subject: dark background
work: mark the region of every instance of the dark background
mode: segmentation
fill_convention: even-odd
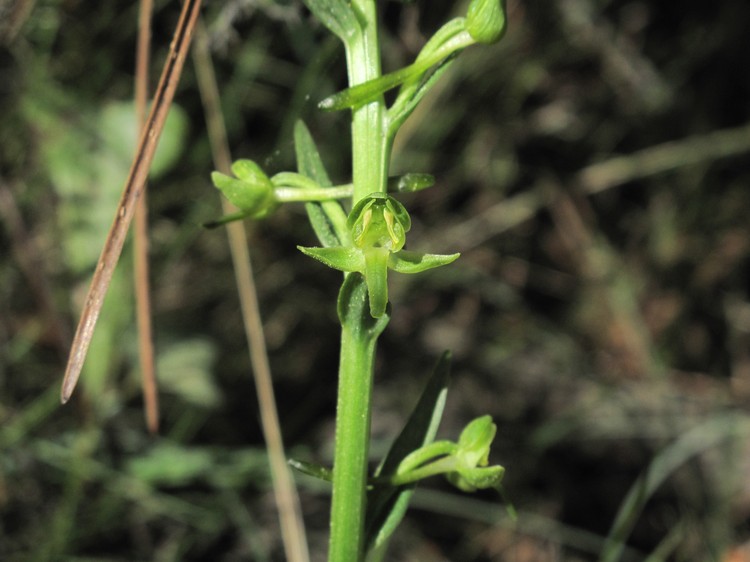
[[[744,2],[561,0],[509,3],[509,32],[499,45],[468,49],[405,125],[397,141],[392,172],[433,172],[437,186],[402,198],[413,219],[410,248],[463,255],[456,265],[413,277],[390,275],[393,316],[379,349],[375,386],[372,454],[375,463],[402,425],[437,357],[446,347],[454,352],[454,379],[439,437],[454,439],[469,420],[489,412],[499,427],[491,461],[506,466],[505,492],[520,515],[514,524],[496,493],[463,495],[438,479],[423,484],[393,542],[390,561],[598,561],[619,509],[633,518],[622,560],[741,561],[750,529],[750,429],[745,411],[750,397],[750,71],[750,4]],[[184,122],[169,134],[175,155],[151,181],[152,271],[163,424],[160,437],[149,437],[142,422],[128,250],[102,317],[95,347],[73,401],[60,408],[57,397],[70,334],[128,167],[126,128],[135,126],[121,105],[132,98],[137,2],[37,1],[29,13],[24,2],[0,2],[0,212],[0,557],[4,560],[281,560],[283,556],[225,232],[199,226],[221,214],[193,67],[188,64],[175,99]],[[256,159],[270,174],[294,168],[291,128],[300,117],[310,126],[334,182],[349,182],[348,114],[320,114],[314,104],[345,84],[343,51],[296,2],[208,1],[205,11],[234,158]],[[295,251],[315,242],[301,207],[291,206],[248,228],[283,430],[290,456],[330,465],[338,347],[334,302],[341,276]],[[389,71],[409,63],[432,32],[463,8],[448,1],[383,2],[383,65]],[[326,485],[298,476],[313,559],[324,561],[328,503]],[[154,83],[178,13],[177,3],[161,1],[154,14]],[[655,479],[638,510],[623,502],[642,473]]]

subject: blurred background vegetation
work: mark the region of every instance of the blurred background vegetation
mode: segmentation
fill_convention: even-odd
[[[506,489],[520,516],[514,524],[496,494],[462,495],[437,480],[422,485],[393,543],[392,561],[503,561],[676,560],[750,561],[750,418],[746,411],[750,393],[750,4],[744,1],[508,0],[510,30],[500,45],[468,49],[408,122],[398,138],[392,172],[431,172],[438,178],[433,189],[402,197],[414,220],[411,248],[464,254],[455,265],[413,278],[391,276],[394,315],[380,347],[374,400],[373,457],[378,459],[402,425],[439,353],[448,347],[454,353],[454,379],[440,435],[452,439],[471,418],[489,412],[500,428],[491,460],[507,466]],[[129,165],[135,133],[132,104],[137,2],[68,0],[0,1],[0,549],[0,559],[101,561],[282,560],[280,539],[225,233],[200,228],[222,212],[208,175],[213,168],[193,69],[187,65],[151,181],[151,255],[163,427],[160,437],[149,437],[142,419],[129,257],[121,261],[78,392],[68,406],[58,406],[59,386],[72,330]],[[314,104],[345,84],[341,49],[296,1],[231,0],[207,2],[205,11],[234,158],[254,158],[271,173],[293,168],[292,125],[300,117],[312,128],[334,181],[349,181],[347,114],[319,114]],[[292,457],[330,464],[339,333],[333,309],[340,275],[300,255],[295,246],[314,242],[301,207],[289,206],[248,227],[284,435]],[[460,1],[382,1],[384,66],[389,71],[409,62],[432,31],[463,9]],[[314,561],[325,560],[328,489],[301,475],[297,478]],[[154,83],[179,12],[177,2],[157,1],[154,27]]]

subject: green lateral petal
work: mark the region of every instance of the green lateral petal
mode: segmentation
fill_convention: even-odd
[[[332,268],[347,272],[362,271],[365,269],[365,260],[360,250],[350,247],[340,247],[342,246],[324,248],[314,247],[307,247],[297,246],[300,251]]]
[[[401,250],[390,255],[388,263],[388,267],[393,270],[400,273],[412,274],[421,272],[430,269],[449,264],[456,260],[461,255],[458,253],[446,255],[430,254]]]
[[[364,273],[368,291],[371,315],[375,318],[380,318],[385,314],[388,298],[387,275],[389,250],[384,248],[369,248],[360,254],[364,254],[365,265],[365,269]]]

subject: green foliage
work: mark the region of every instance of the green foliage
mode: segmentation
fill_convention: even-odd
[[[307,203],[306,208],[310,222],[321,244],[325,247],[345,245],[349,240],[349,235],[345,225],[346,221],[346,216],[341,206],[336,202],[329,202],[325,203]],[[295,123],[294,136],[295,150],[298,170],[301,174],[306,175],[323,187],[329,187],[331,183],[311,134],[302,121]]]
[[[305,0],[305,3],[308,8],[328,29],[342,40],[346,42],[355,34],[361,32],[361,27],[354,10],[350,3],[344,0]]]
[[[150,448],[146,454],[130,459],[126,469],[127,474],[140,482],[153,486],[166,486],[171,487],[186,486],[202,482],[206,483],[218,489],[231,489],[253,482],[258,483],[267,478],[266,466],[267,462],[266,455],[262,450],[245,448],[228,451],[218,447],[186,447],[170,441],[160,441]]]
[[[446,400],[450,375],[450,353],[445,352],[438,361],[430,378],[427,382],[420,398],[400,434],[394,441],[387,454],[374,473],[375,480],[386,478],[395,473],[402,460],[413,451],[432,442],[436,434],[443,412]],[[368,494],[365,529],[366,535],[366,551],[370,553],[368,559],[375,559],[383,553],[391,536],[405,515],[414,489],[414,485],[384,486],[376,484]]]
[[[413,223],[405,248],[448,253],[462,251],[461,265],[415,276],[388,275],[394,320],[379,344],[370,461],[379,458],[417,395],[430,356],[449,346],[456,353],[455,378],[438,439],[456,440],[467,420],[489,412],[499,429],[488,466],[501,462],[509,469],[503,481],[520,510],[514,523],[492,493],[462,494],[436,479],[396,487],[381,485],[371,472],[368,493],[403,493],[415,508],[393,537],[387,559],[438,558],[463,562],[553,554],[564,560],[659,560],[717,560],[739,556],[746,537],[746,432],[742,404],[746,402],[748,169],[747,82],[743,75],[750,5],[734,0],[722,10],[686,10],[672,2],[605,2],[509,3],[509,30],[497,47],[464,49],[389,92],[388,127],[396,141],[390,173],[431,170],[439,180],[432,191],[401,196],[392,177],[387,190],[409,210]],[[279,537],[267,499],[269,480],[245,369],[246,356],[222,233],[195,228],[218,213],[207,172],[210,160],[193,76],[188,68],[177,98],[189,114],[190,130],[176,138],[186,149],[150,191],[157,356],[172,355],[176,341],[213,347],[159,367],[163,388],[196,368],[220,393],[214,410],[173,388],[164,388],[164,442],[184,450],[187,465],[206,452],[216,470],[236,466],[229,488],[215,488],[207,471],[174,486],[156,477],[149,483],[130,472],[131,461],[148,456],[156,444],[144,435],[134,364],[128,259],[123,259],[101,321],[114,359],[94,359],[107,384],[90,386],[66,409],[57,405],[62,354],[55,345],[56,327],[34,282],[46,283],[63,326],[70,327],[91,262],[102,246],[98,220],[109,223],[121,177],[103,151],[104,137],[135,125],[126,106],[116,123],[101,129],[99,114],[132,94],[132,56],[136,11],[133,4],[37,3],[16,41],[2,49],[0,259],[0,506],[0,560],[112,559],[197,561],[239,557],[260,561],[279,560]],[[343,49],[298,3],[261,1],[251,14],[232,1],[206,4],[204,16],[212,41],[230,139],[235,156],[255,159],[273,183],[278,170],[293,170],[323,186],[351,189],[347,113],[317,113],[316,102],[341,88]],[[331,432],[338,332],[328,297],[341,277],[298,254],[295,246],[348,246],[336,236],[324,245],[306,227],[300,207],[338,206],[344,236],[349,201],[338,198],[284,206],[253,228],[252,247],[283,424],[293,455],[332,467],[330,448],[317,445]],[[415,62],[426,38],[457,10],[455,2],[386,2],[381,31],[385,74]],[[301,118],[309,125],[331,182],[295,167],[292,129]],[[330,484],[299,477],[306,516],[320,518]],[[325,557],[323,522],[308,518],[315,557]],[[5,208],[10,193],[26,232],[16,239]],[[159,30],[173,26],[175,11],[166,6],[157,13]],[[230,456],[254,446],[256,468]],[[17,256],[37,257],[30,277]],[[54,159],[65,160],[64,173],[49,174]],[[154,64],[159,64],[164,45],[156,34]]]
[[[157,370],[160,374],[160,387],[167,393],[178,396],[188,404],[209,409],[218,407],[223,401],[223,396],[211,374],[213,364],[216,358],[217,352],[215,345],[203,339],[178,342],[162,347],[157,358]]]

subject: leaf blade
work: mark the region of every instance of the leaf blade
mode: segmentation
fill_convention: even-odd
[[[450,352],[446,351],[439,359],[430,378],[427,383],[421,396],[399,436],[394,441],[388,453],[374,475],[377,476],[395,473],[402,460],[412,451],[433,441],[444,409],[450,377]],[[395,488],[374,488],[368,495],[366,522],[366,550],[376,557],[385,547],[389,538],[403,517],[414,490],[414,485]]]
[[[317,203],[306,203],[305,208],[314,231],[323,247],[347,246],[349,242],[349,234],[345,226],[346,222],[346,216],[340,204],[334,200]],[[294,128],[294,141],[298,172],[310,178],[323,187],[330,187],[332,184],[313,139],[304,122],[298,121]]]

